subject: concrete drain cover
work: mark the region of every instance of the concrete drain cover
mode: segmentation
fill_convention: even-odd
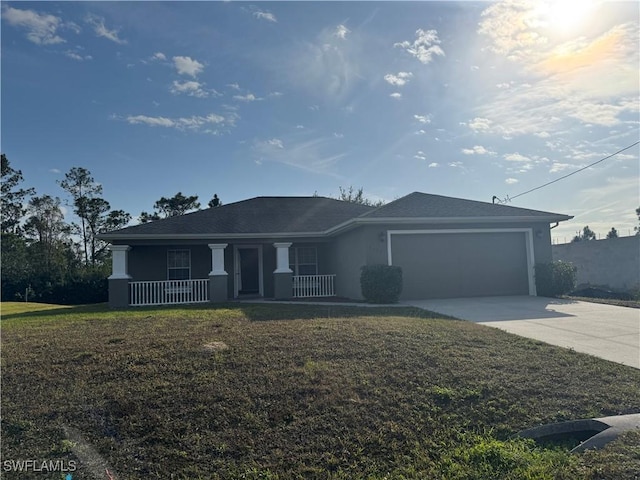
[[[518,436],[533,439],[540,442],[549,442],[573,439],[580,441],[580,444],[571,450],[572,453],[579,453],[589,449],[598,449],[615,439],[624,432],[640,428],[640,414],[625,415],[588,419],[577,420],[545,425],[521,431]]]

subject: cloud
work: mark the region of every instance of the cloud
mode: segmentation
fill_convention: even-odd
[[[198,74],[202,72],[204,68],[204,65],[190,57],[180,56],[175,56],[172,58],[175,67],[178,73],[182,75],[187,75],[191,76],[195,78]]]
[[[336,37],[342,39],[346,39],[346,37],[350,32],[350,31],[346,26],[341,24],[337,26],[333,34]]]
[[[150,58],[153,60],[166,61],[166,55],[161,52],[157,52]]]
[[[572,16],[586,15],[579,30],[558,35],[557,27],[552,28],[553,12],[545,2],[522,0],[509,2],[493,3],[483,11],[478,31],[480,39],[485,39],[484,48],[510,61],[509,69],[518,76],[527,78],[527,83],[516,85],[510,84],[509,90],[499,90],[475,111],[492,122],[485,131],[506,136],[537,134],[558,129],[574,128],[579,125],[612,127],[621,124],[628,115],[636,115],[638,110],[638,66],[640,62],[640,50],[636,47],[640,29],[637,21],[637,10],[625,4],[615,4],[608,2],[576,2],[573,6]],[[636,20],[625,20],[625,11],[635,16]]]
[[[414,156],[414,158],[425,161],[428,159],[423,151],[418,151]]]
[[[253,93],[249,93],[245,95],[235,95],[234,94],[233,99],[244,102],[251,102],[256,101],[261,99],[256,97]]]
[[[275,138],[267,141],[267,144],[274,147],[281,149],[284,149],[284,146],[282,140]]]
[[[403,49],[408,53],[418,59],[421,63],[426,64],[430,63],[432,60],[434,55],[444,56],[445,54],[443,50],[439,47],[440,42],[436,30],[426,30],[418,29],[415,33],[416,39],[412,42],[406,41],[395,43],[393,47],[398,47]]]
[[[199,98],[206,98],[210,96],[220,96],[220,94],[214,90],[204,90],[204,84],[196,81],[185,81],[181,83],[178,81],[174,81],[170,89],[171,93],[176,94],[174,95],[183,94]]]
[[[392,74],[386,74],[383,79],[390,84],[396,86],[404,86],[409,80],[413,75],[411,72],[399,72],[396,75]]]
[[[468,123],[468,127],[475,132],[488,132],[491,128],[491,120],[481,117],[477,117]]]
[[[419,115],[415,114],[414,117],[414,119],[423,124],[430,124],[431,122],[431,116],[429,115]]]
[[[198,116],[171,118],[160,116],[130,115],[122,119],[128,123],[134,125],[142,124],[152,127],[158,127],[173,128],[183,131],[187,130],[218,134],[220,132],[216,127],[234,126],[235,121],[235,117],[231,116],[224,117],[215,113],[211,113],[205,116]]]
[[[509,185],[515,184],[520,182],[518,181],[520,180],[513,178],[507,178],[506,180],[505,178],[505,183]]]
[[[555,173],[563,171],[574,167],[573,165],[566,163],[554,162],[552,165],[551,170],[550,168],[549,173]]]
[[[63,38],[58,35],[58,30],[65,27],[73,26],[76,24],[66,24],[57,16],[46,14],[41,14],[33,10],[22,10],[2,5],[2,18],[7,21],[10,25],[22,28],[27,31],[27,39],[38,45],[49,45],[67,42]]]
[[[109,30],[105,25],[105,19],[101,17],[94,15],[90,14],[85,17],[85,21],[92,26],[93,26],[95,34],[99,37],[102,37],[121,45],[127,43],[127,41],[118,37],[118,30]]]
[[[462,153],[466,155],[475,155],[473,154],[482,155],[494,155],[497,153],[496,152],[489,150],[482,146],[477,145],[469,149],[468,148],[462,149]]]
[[[90,55],[82,55],[76,51],[70,50],[68,50],[64,52],[64,53],[67,57],[77,61],[88,61],[93,59],[94,58]]]
[[[240,87],[238,83],[234,83],[230,84],[227,84],[226,86],[232,89],[239,91],[240,89]]]
[[[435,162],[433,162],[428,165],[429,168],[435,168],[439,166],[439,164]]]
[[[271,22],[277,22],[277,19],[274,14],[273,14],[269,12],[258,10],[257,10],[253,12],[253,16],[257,18],[257,19],[264,20]]]
[[[503,155],[503,158],[508,161],[517,162],[529,162],[532,160],[531,159],[517,152],[509,154],[507,154]]]
[[[390,97],[396,99],[400,99],[402,98],[402,94],[398,92],[394,92],[389,95]]]

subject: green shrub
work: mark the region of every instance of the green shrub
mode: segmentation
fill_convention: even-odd
[[[546,263],[538,263],[535,267],[535,277],[537,294],[541,296],[556,297],[570,293],[576,287],[576,275],[577,269],[572,264],[560,261]]]
[[[397,266],[377,265],[368,265],[362,267],[360,280],[362,295],[368,302],[381,304],[388,303],[397,303],[403,287],[402,272],[402,268]]]

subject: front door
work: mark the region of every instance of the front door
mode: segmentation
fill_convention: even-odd
[[[263,296],[262,267],[262,250],[261,246],[234,246],[235,265],[234,270],[235,277],[234,288],[236,297],[247,295]]]

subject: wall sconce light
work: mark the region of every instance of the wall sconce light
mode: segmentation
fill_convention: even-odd
[[[542,239],[542,230],[539,230],[539,229],[535,231],[535,233],[536,237],[540,239],[541,237]]]

